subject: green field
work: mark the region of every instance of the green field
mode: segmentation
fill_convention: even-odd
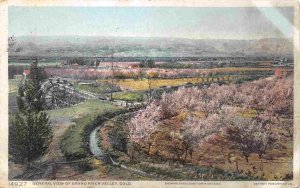
[[[78,105],[67,108],[56,109],[47,111],[47,112],[51,118],[70,117],[73,119],[77,119],[88,115],[89,116],[95,116],[105,111],[110,110],[119,109],[119,107],[114,106],[108,103],[105,103],[99,100],[89,100],[78,104]]]
[[[82,146],[82,137],[84,129],[84,127],[90,123],[95,118],[92,116],[88,115],[86,116],[75,120],[75,124],[70,127],[64,134],[62,137],[60,145],[62,151],[67,158],[73,159],[82,158],[86,157],[86,153],[83,147]]]
[[[132,101],[143,101],[144,97],[142,92],[131,92],[129,93],[121,93],[113,94],[113,99],[119,100]]]
[[[21,81],[14,79],[9,79],[9,93],[13,93],[18,91],[19,83]]]
[[[183,85],[189,83],[194,83],[192,84],[199,83],[203,83],[209,81],[217,81],[217,78],[210,77],[208,78],[186,78],[166,79],[152,79],[149,81],[147,79],[140,80],[128,79],[121,80],[117,82],[117,85],[121,87],[136,91],[147,90],[149,89],[149,83],[150,81],[151,87],[152,89],[161,87],[162,86],[174,86]],[[232,79],[227,76],[223,76],[221,80],[225,80]]]

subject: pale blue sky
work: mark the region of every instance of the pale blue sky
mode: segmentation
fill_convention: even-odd
[[[107,7],[9,7],[9,35],[88,35],[111,36],[127,36],[150,37],[172,37],[202,39],[204,38],[217,39],[250,39],[278,37],[293,37],[293,8],[204,8],[155,8],[145,7],[143,8]]]

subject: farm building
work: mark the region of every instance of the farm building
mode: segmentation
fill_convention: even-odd
[[[130,69],[134,69],[139,67],[138,64],[131,64],[127,67]]]
[[[281,68],[277,68],[274,70],[274,74],[276,78],[281,78],[286,77],[291,74],[291,71],[290,71],[286,69]]]
[[[23,73],[23,74],[25,78],[32,72],[29,70],[24,70]]]

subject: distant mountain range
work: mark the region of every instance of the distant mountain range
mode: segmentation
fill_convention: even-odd
[[[9,42],[9,56],[20,56],[61,57],[107,56],[122,57],[141,57],[145,56],[152,57],[224,57],[229,56],[250,57],[254,56],[259,57],[286,56],[293,56],[293,40],[289,38],[268,38],[256,40],[239,40],[217,39],[199,39],[195,40],[191,39],[175,38],[162,38],[156,37],[152,38],[130,37],[105,37],[83,36],[38,36],[34,37],[30,36],[20,36],[16,37],[10,37]]]

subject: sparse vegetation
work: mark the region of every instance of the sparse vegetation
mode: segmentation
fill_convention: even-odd
[[[77,89],[86,91],[98,94],[100,93],[104,93],[110,91],[111,87],[109,84],[104,84],[98,85],[94,84],[82,85],[76,84],[74,87]]]

